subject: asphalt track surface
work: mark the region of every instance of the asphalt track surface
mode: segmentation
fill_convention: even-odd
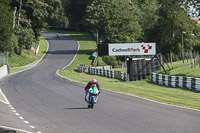
[[[127,95],[105,90],[102,91],[98,102],[93,109],[87,109],[87,105],[84,99],[84,84],[78,83],[59,77],[56,73],[57,70],[63,68],[71,62],[77,52],[78,44],[73,38],[63,35],[58,39],[54,33],[44,33],[43,36],[49,41],[49,50],[41,62],[31,69],[25,71],[14,75],[9,76],[0,81],[0,87],[12,105],[23,118],[31,123],[36,128],[31,128],[27,125],[10,111],[7,105],[0,104],[0,125],[18,128],[33,132],[39,131],[43,133],[200,133],[200,112],[193,110],[170,106],[153,102],[132,96]]]

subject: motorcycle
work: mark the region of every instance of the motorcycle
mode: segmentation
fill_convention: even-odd
[[[96,87],[93,87],[89,89],[88,92],[88,108],[93,108],[94,106],[94,104],[96,104],[98,99],[99,91]]]

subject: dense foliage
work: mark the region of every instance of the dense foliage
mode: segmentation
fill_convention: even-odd
[[[47,9],[48,15],[45,19],[45,22],[49,23],[47,24],[51,26],[56,26],[67,27],[69,24],[68,19],[65,14],[64,11],[64,7],[63,9],[61,0],[45,0],[45,1],[48,5]]]
[[[22,50],[25,49],[29,50],[32,46],[34,42],[38,40],[38,38],[41,34],[42,31],[50,26],[68,26],[68,20],[65,14],[63,9],[61,0],[7,0],[1,0],[0,7],[0,15],[1,19],[0,20],[0,52],[10,52],[10,56],[14,51],[17,54],[21,54]]]
[[[10,2],[10,0],[1,0],[0,7],[0,52],[5,51],[11,52],[12,50],[12,46],[13,48],[12,44],[13,44],[11,41],[13,29],[12,31],[12,13],[9,11],[11,10],[9,6]]]
[[[166,55],[170,53],[177,55],[181,52],[182,38],[184,38],[184,50],[189,52],[190,45],[192,42],[193,50],[197,52],[200,48],[199,45],[200,41],[198,39],[200,35],[200,29],[195,20],[191,19],[192,16],[198,16],[199,12],[200,2],[197,0],[169,0],[165,1],[161,0],[11,0],[1,0],[0,7],[0,52],[8,51],[11,52],[13,51],[20,54],[22,49],[30,49],[34,41],[40,36],[42,31],[49,26],[58,26],[67,27],[68,25],[73,28],[86,29],[95,32],[98,30],[100,37],[106,42],[124,43],[131,42],[156,42],[157,46],[157,51]],[[195,34],[194,38],[191,34]]]
[[[86,22],[93,31],[98,30],[100,35],[101,35],[106,42],[113,42],[111,43],[118,42],[137,42],[137,40],[141,37],[142,31],[141,33],[142,30],[138,22],[138,17],[133,13],[134,9],[133,8],[130,4],[125,1],[113,0],[94,0],[91,5],[87,7],[86,13]]]

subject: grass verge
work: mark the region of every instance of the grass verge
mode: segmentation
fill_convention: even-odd
[[[0,91],[0,99],[1,101],[5,101],[6,103],[6,101]]]
[[[41,58],[46,52],[48,45],[47,41],[42,37],[38,38],[40,39],[40,48],[37,56],[34,54],[30,54],[30,51],[28,50],[23,50],[22,55],[13,54],[11,58],[10,56],[8,59],[8,64],[10,67],[10,73],[13,73],[18,72],[24,70],[24,68],[20,66],[25,66],[36,61],[40,60]]]
[[[2,91],[0,87],[0,101],[2,101],[6,103],[7,101],[4,96]]]
[[[191,69],[191,64],[188,60],[188,63],[186,60],[183,64],[182,61],[178,61],[176,62],[171,63],[173,64],[169,63],[168,64],[169,66],[172,70],[169,71],[169,69],[167,65],[165,65],[165,69],[166,69],[168,75],[179,76],[191,77],[195,77],[200,78],[200,69],[198,65],[195,69],[194,67],[192,68]],[[159,71],[156,73],[160,73],[165,74],[163,70]]]
[[[63,32],[62,30],[62,32],[71,36],[79,41],[80,47],[79,51],[73,63],[69,66],[59,71],[59,74],[75,81],[80,81],[78,82],[86,83],[93,78],[96,78],[99,82],[102,88],[106,88],[112,90],[121,92],[135,95],[154,100],[161,102],[192,108],[200,109],[200,93],[187,90],[179,88],[176,88],[161,86],[151,83],[150,79],[142,80],[144,81],[124,82],[120,81],[116,79],[112,79],[99,76],[90,75],[86,73],[79,73],[75,70],[77,70],[77,64],[90,64],[90,60],[88,59],[90,55],[92,50],[96,49],[96,42],[92,40],[90,35],[86,33],[68,32]],[[56,32],[60,32],[61,31],[54,31]]]

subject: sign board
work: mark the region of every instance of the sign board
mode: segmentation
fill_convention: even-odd
[[[156,44],[154,43],[121,43],[117,44],[108,44],[108,50],[109,56],[113,56],[126,55],[155,55],[156,53]]]

